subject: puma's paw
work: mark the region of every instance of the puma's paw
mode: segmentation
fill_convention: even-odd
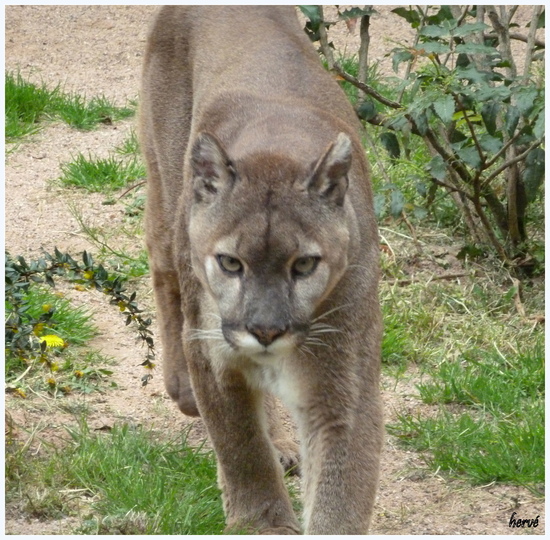
[[[299,446],[292,439],[288,438],[289,439],[279,439],[272,441],[277,451],[279,460],[281,463],[285,471],[293,475],[300,476],[300,459]]]
[[[196,417],[200,416],[193,393],[190,387],[184,391],[180,391],[177,397],[176,401],[181,412],[188,416]]]

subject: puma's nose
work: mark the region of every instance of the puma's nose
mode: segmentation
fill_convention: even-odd
[[[287,332],[287,327],[268,327],[251,324],[246,325],[246,327],[249,332],[256,337],[259,343],[266,347],[272,343],[276,339]]]

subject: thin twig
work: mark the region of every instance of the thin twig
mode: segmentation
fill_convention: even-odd
[[[127,194],[138,187],[147,183],[146,180],[143,180],[133,185],[123,192],[118,198],[119,200],[121,199]]]
[[[468,277],[471,275],[468,273],[458,273],[456,274],[451,274],[431,277],[429,280],[419,279],[412,277],[409,279],[405,279],[389,281],[382,280],[382,283],[387,283],[390,285],[404,286],[409,285],[414,283],[423,282],[427,284],[437,280],[448,280],[457,279],[463,277]]]

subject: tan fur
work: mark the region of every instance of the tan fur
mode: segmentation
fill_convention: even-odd
[[[359,534],[367,532],[375,497],[383,432],[379,385],[381,319],[377,295],[378,273],[378,240],[367,168],[355,114],[338,85],[319,63],[317,54],[300,27],[293,7],[182,6],[160,8],[149,35],[144,63],[140,118],[141,144],[148,168],[147,239],[163,345],[166,390],[185,414],[202,416],[215,451],[228,528],[245,527],[262,533]],[[277,395],[290,409],[298,425],[304,493],[303,527],[296,520],[283,480],[283,468],[296,464],[296,448],[281,426],[271,395]]]

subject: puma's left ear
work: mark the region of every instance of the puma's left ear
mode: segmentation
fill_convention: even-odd
[[[195,200],[198,202],[211,202],[215,199],[219,192],[232,184],[235,178],[235,172],[232,164],[225,150],[219,140],[213,135],[207,132],[203,132],[198,135],[193,146],[191,154],[191,162]]]
[[[327,149],[324,154],[317,162],[310,177],[307,187],[309,193],[315,193],[328,200],[338,205],[342,205],[348,188],[348,175],[351,165],[352,153],[352,146],[350,138],[345,133],[340,133],[336,139]]]

